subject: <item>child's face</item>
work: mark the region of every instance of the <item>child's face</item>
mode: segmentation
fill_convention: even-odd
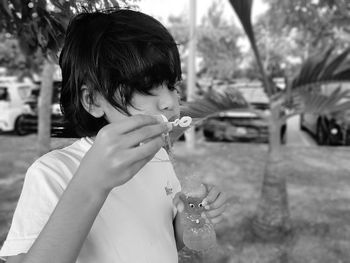
[[[160,86],[156,87],[151,91],[152,95],[153,96],[136,93],[133,95],[132,102],[133,107],[129,106],[127,109],[131,115],[143,114],[152,115],[158,115],[162,114],[166,116],[171,122],[180,116],[179,101],[178,91],[170,89],[165,85]],[[104,113],[110,123],[116,122],[127,117],[109,104],[104,106]]]

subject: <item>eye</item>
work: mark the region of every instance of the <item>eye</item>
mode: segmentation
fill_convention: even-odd
[[[194,204],[190,203],[189,202],[189,206],[192,208],[196,207],[195,206]]]
[[[199,208],[203,207],[203,205],[204,204],[200,203],[198,205]]]
[[[168,87],[169,90],[171,91],[175,91],[179,92],[178,86],[177,85],[173,85],[169,84]]]

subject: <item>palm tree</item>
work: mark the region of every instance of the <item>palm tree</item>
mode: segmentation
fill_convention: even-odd
[[[350,108],[350,102],[342,102],[343,98],[348,95],[348,91],[342,91],[339,87],[328,96],[315,92],[322,85],[330,83],[338,83],[342,81],[350,81],[350,64],[348,58],[349,48],[338,55],[332,55],[332,47],[325,52],[309,58],[301,67],[300,71],[294,79],[287,86],[285,90],[279,91],[272,86],[263,67],[257,47],[251,22],[251,14],[252,0],[229,0],[238,16],[249,39],[257,61],[263,80],[265,90],[269,98],[270,115],[261,115],[269,122],[269,148],[261,190],[261,194],[255,215],[252,221],[252,229],[257,236],[265,240],[280,240],[284,238],[290,229],[290,216],[285,172],[283,168],[286,161],[280,139],[280,133],[281,127],[290,117],[307,112],[321,114],[327,114],[344,110]],[[200,121],[209,116],[218,112],[232,108],[250,107],[238,101],[236,97],[229,94],[217,95],[210,93],[203,100],[186,103],[182,111],[188,115],[196,117]]]

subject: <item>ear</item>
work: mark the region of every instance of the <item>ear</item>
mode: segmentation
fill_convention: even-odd
[[[96,118],[100,118],[100,117],[104,116],[104,111],[101,105],[102,105],[101,100],[102,99],[100,95],[98,94],[91,94],[91,93],[85,85],[83,85],[81,89],[82,89],[82,91],[81,102],[85,110],[90,113],[90,114]],[[93,95],[94,99],[92,101],[92,97]]]

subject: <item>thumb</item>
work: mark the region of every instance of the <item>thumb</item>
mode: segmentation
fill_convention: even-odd
[[[184,203],[181,199],[184,195],[183,193],[179,192],[178,192],[173,199],[173,204],[176,208],[178,212],[182,213],[185,207]]]

